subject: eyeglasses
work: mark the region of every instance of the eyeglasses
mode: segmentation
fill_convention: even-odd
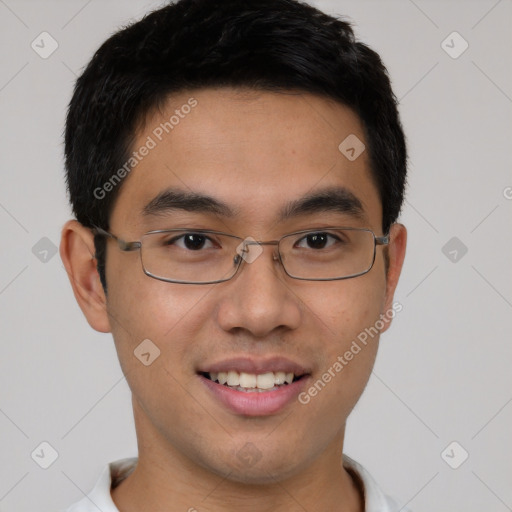
[[[277,252],[273,256],[275,261],[279,261],[288,277],[301,280],[320,281],[340,280],[360,276],[370,271],[374,264],[377,245],[388,245],[390,236],[376,236],[371,230],[364,228],[338,227],[318,228],[299,231],[282,236],[279,240],[267,241],[257,241],[249,237],[244,239],[237,236],[213,230],[181,228],[151,231],[144,234],[139,241],[128,242],[98,227],[94,227],[93,232],[97,235],[114,239],[121,251],[131,251],[140,250],[141,263],[144,273],[152,278],[171,283],[194,284],[211,284],[225,282],[234,277],[242,265],[242,260],[250,264],[261,254],[263,245],[277,245]]]

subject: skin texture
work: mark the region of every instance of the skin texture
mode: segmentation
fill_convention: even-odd
[[[371,372],[378,347],[377,336],[305,406],[294,400],[278,413],[261,417],[240,416],[223,407],[205,388],[196,373],[200,365],[237,356],[269,357],[286,356],[310,369],[313,383],[348,349],[357,335],[391,308],[405,253],[407,229],[399,223],[392,226],[389,250],[390,266],[386,276],[382,246],[377,248],[375,264],[369,273],[352,279],[327,282],[300,281],[289,278],[273,258],[274,246],[264,246],[263,253],[230,281],[212,285],[165,284],[142,273],[139,252],[121,252],[113,241],[108,242],[106,270],[108,297],[103,292],[95,265],[92,233],[75,221],[67,222],[62,233],[61,254],[76,297],[90,325],[100,332],[112,332],[123,371],[132,391],[140,461],[134,473],[111,493],[121,512],[140,510],[259,511],[339,510],[353,512],[363,510],[362,499],[353,480],[340,464],[346,419],[362,393]],[[359,118],[345,106],[314,95],[223,89],[204,89],[173,96],[163,108],[150,113],[140,130],[133,149],[139,148],[155,128],[192,96],[199,103],[131,172],[123,183],[111,216],[110,231],[130,242],[149,230],[180,226],[215,229],[261,240],[274,240],[289,232],[331,224],[368,228],[382,236],[382,205],[369,171],[367,151],[351,163],[337,148],[350,133],[365,141]],[[344,186],[361,199],[367,218],[364,223],[338,213],[315,213],[276,223],[277,213],[284,204],[314,190],[333,185]],[[209,195],[239,210],[234,218],[186,212],[144,219],[141,208],[168,186]],[[150,366],[144,366],[133,354],[135,347],[148,337],[162,352]],[[249,442],[254,444],[262,458],[252,465],[236,455]]]

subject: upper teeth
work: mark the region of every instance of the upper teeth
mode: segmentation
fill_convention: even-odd
[[[209,375],[212,381],[217,381],[221,384],[226,384],[230,386],[239,386],[245,388],[271,389],[276,385],[281,385],[285,383],[292,384],[294,377],[294,373],[292,372],[287,373],[279,371],[280,372],[269,372],[259,375],[242,372],[232,371],[226,372],[210,372]]]

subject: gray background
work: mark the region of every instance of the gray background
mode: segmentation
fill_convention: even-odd
[[[343,14],[355,21],[357,34],[380,53],[392,77],[408,139],[410,155],[410,185],[401,221],[409,228],[409,242],[403,274],[395,296],[404,306],[383,338],[375,372],[347,427],[346,452],[365,465],[384,489],[417,512],[512,510],[512,407],[510,322],[512,303],[510,222],[512,210],[511,142],[512,138],[511,30],[512,8],[510,0],[452,1],[408,0],[386,1],[325,1],[313,2],[327,12]],[[0,274],[1,347],[0,368],[0,512],[56,511],[88,493],[106,462],[137,454],[129,391],[119,367],[111,337],[91,330],[77,306],[56,248],[63,223],[70,215],[63,180],[62,133],[65,113],[75,79],[100,43],[115,30],[161,3],[152,1],[42,1],[0,0],[0,103],[1,129],[0,220],[2,239]],[[48,51],[51,41],[38,35],[45,30],[58,42],[58,49],[45,60],[31,48],[32,40]],[[59,454],[48,470],[38,465],[50,462],[50,449],[39,444],[46,440]],[[470,45],[462,55],[463,41],[454,30]]]

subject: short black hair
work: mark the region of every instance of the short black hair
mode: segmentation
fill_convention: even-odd
[[[326,14],[306,3],[295,0],[180,0],[150,13],[139,21],[120,30],[101,45],[77,81],[68,109],[65,131],[65,157],[67,185],[74,214],[80,223],[88,227],[98,226],[108,230],[111,211],[122,184],[115,187],[107,194],[95,194],[129,158],[137,127],[151,110],[165,104],[169,94],[209,87],[238,87],[266,91],[293,91],[317,94],[336,101],[352,109],[362,121],[371,167],[371,173],[382,201],[384,234],[398,217],[403,203],[407,168],[406,143],[388,73],[378,54],[363,43],[356,40],[350,22]],[[105,260],[105,239],[95,236],[96,256],[100,278],[106,291]]]

